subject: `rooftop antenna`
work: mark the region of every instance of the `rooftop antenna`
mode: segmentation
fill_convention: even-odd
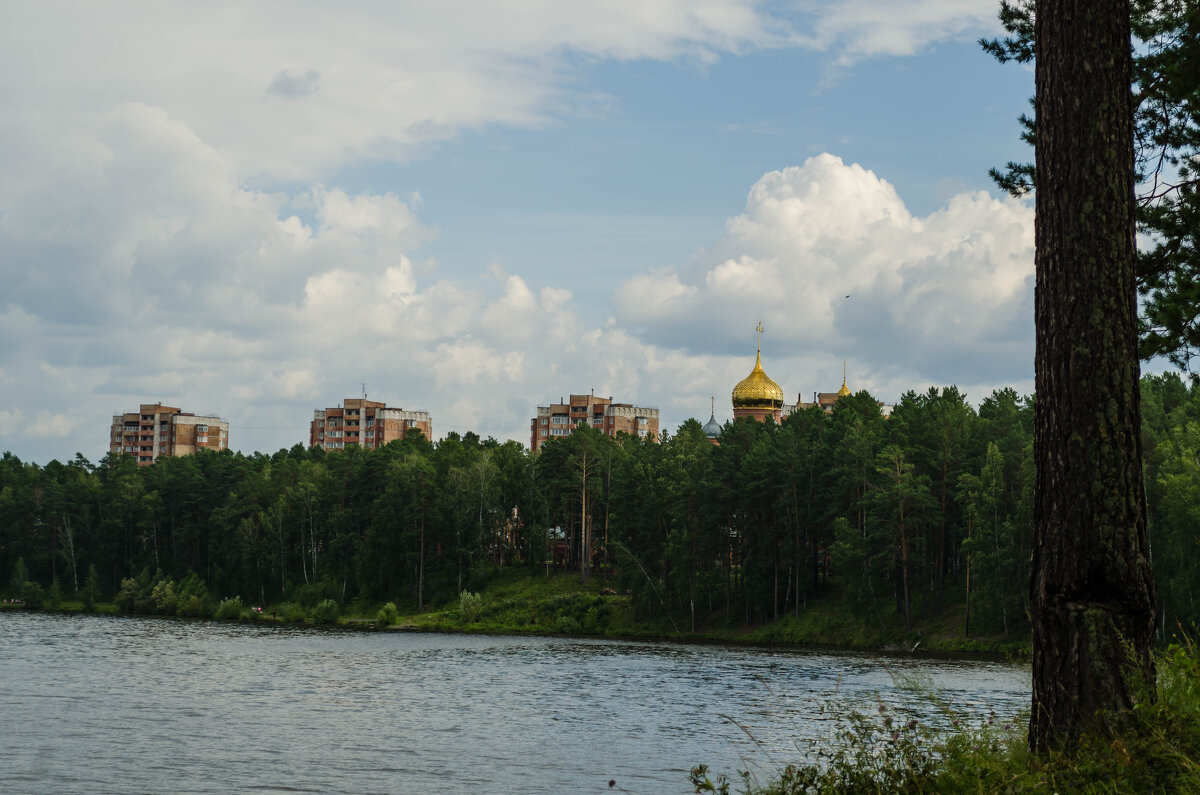
[[[366,386],[365,382],[360,382],[362,387],[362,396],[364,400],[367,398],[367,393]]]

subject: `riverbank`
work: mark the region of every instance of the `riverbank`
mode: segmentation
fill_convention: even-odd
[[[843,605],[836,582],[829,583],[822,597],[811,601],[802,611],[772,621],[747,624],[742,615],[726,614],[719,604],[697,614],[696,629],[681,625],[678,616],[636,614],[630,596],[619,593],[599,574],[585,581],[576,573],[551,572],[548,576],[530,577],[527,571],[509,571],[493,579],[485,590],[419,611],[401,608],[386,615],[378,604],[349,604],[344,612],[334,604],[305,605],[289,602],[273,605],[248,605],[229,598],[194,617],[214,616],[226,620],[333,626],[359,630],[590,636],[615,638],[834,648],[855,650],[1001,654],[1016,659],[1028,658],[1028,638],[997,636],[963,637],[960,621],[961,605],[948,602],[940,610],[929,604],[913,623],[913,629],[905,632],[902,618],[894,608],[866,616]],[[85,612],[82,602],[65,600],[50,609],[65,612]],[[97,602],[94,612],[118,614],[117,603]],[[0,605],[0,609],[27,609],[20,605]]]

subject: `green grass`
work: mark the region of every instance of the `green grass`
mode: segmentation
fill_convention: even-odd
[[[1140,705],[1121,721],[1098,722],[1073,750],[1039,755],[1027,751],[1024,721],[1001,727],[988,716],[957,715],[956,729],[942,734],[896,715],[881,704],[878,714],[852,716],[848,726],[830,743],[810,742],[808,763],[785,767],[767,786],[757,785],[747,773],[736,783],[722,776],[713,781],[703,765],[692,770],[692,782],[698,792],[780,795],[859,793],[899,794],[908,793],[1086,793],[1121,795],[1200,792],[1200,652],[1191,642],[1157,654],[1158,684],[1156,703]]]
[[[718,609],[698,615],[696,632],[689,632],[683,609],[677,607],[674,625],[661,611],[649,618],[643,611],[635,622],[630,596],[613,592],[614,581],[597,573],[584,582],[578,573],[551,572],[548,577],[520,567],[511,567],[488,583],[464,614],[461,595],[414,613],[412,604],[399,604],[392,623],[380,623],[378,614],[386,602],[354,601],[343,604],[334,625],[354,629],[413,630],[507,634],[563,634],[656,639],[700,640],[736,643],[818,646],[871,650],[881,649],[1001,653],[1020,658],[1028,658],[1028,635],[1009,637],[1000,635],[963,637],[961,622],[962,607],[959,584],[947,582],[946,601],[940,607],[931,599],[914,606],[913,628],[907,631],[893,601],[881,599],[875,611],[855,610],[844,603],[837,578],[828,579],[820,596],[810,600],[799,616],[790,613],[777,620],[745,625],[743,610],[736,605],[727,617],[718,601],[713,604]],[[266,606],[260,616],[243,609],[235,618],[267,623],[314,624],[313,611],[293,601]],[[78,613],[83,606],[77,602],[64,602],[58,609]],[[97,605],[97,612],[114,612],[112,603]]]

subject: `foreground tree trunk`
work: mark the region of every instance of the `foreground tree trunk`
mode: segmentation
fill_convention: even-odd
[[[1138,702],[1154,698],[1154,671],[1149,651],[1154,621],[1154,596],[1148,557],[1141,457],[1136,315],[1130,27],[1128,0],[1038,0],[1036,18],[1036,221],[1037,323],[1034,536],[1031,588],[1033,635],[1033,695],[1029,741],[1035,751],[1068,745],[1103,712],[1117,717]]]

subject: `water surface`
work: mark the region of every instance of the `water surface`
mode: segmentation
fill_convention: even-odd
[[[975,720],[992,712],[1009,721],[1029,702],[1029,671],[1009,663],[817,651],[540,637],[331,632],[274,626],[0,612],[0,793],[237,792],[453,793],[688,792],[687,771],[700,761],[727,773],[749,768],[761,779],[807,752],[806,738],[830,738],[849,710],[872,711],[881,698],[928,721],[947,719],[929,692]]]

